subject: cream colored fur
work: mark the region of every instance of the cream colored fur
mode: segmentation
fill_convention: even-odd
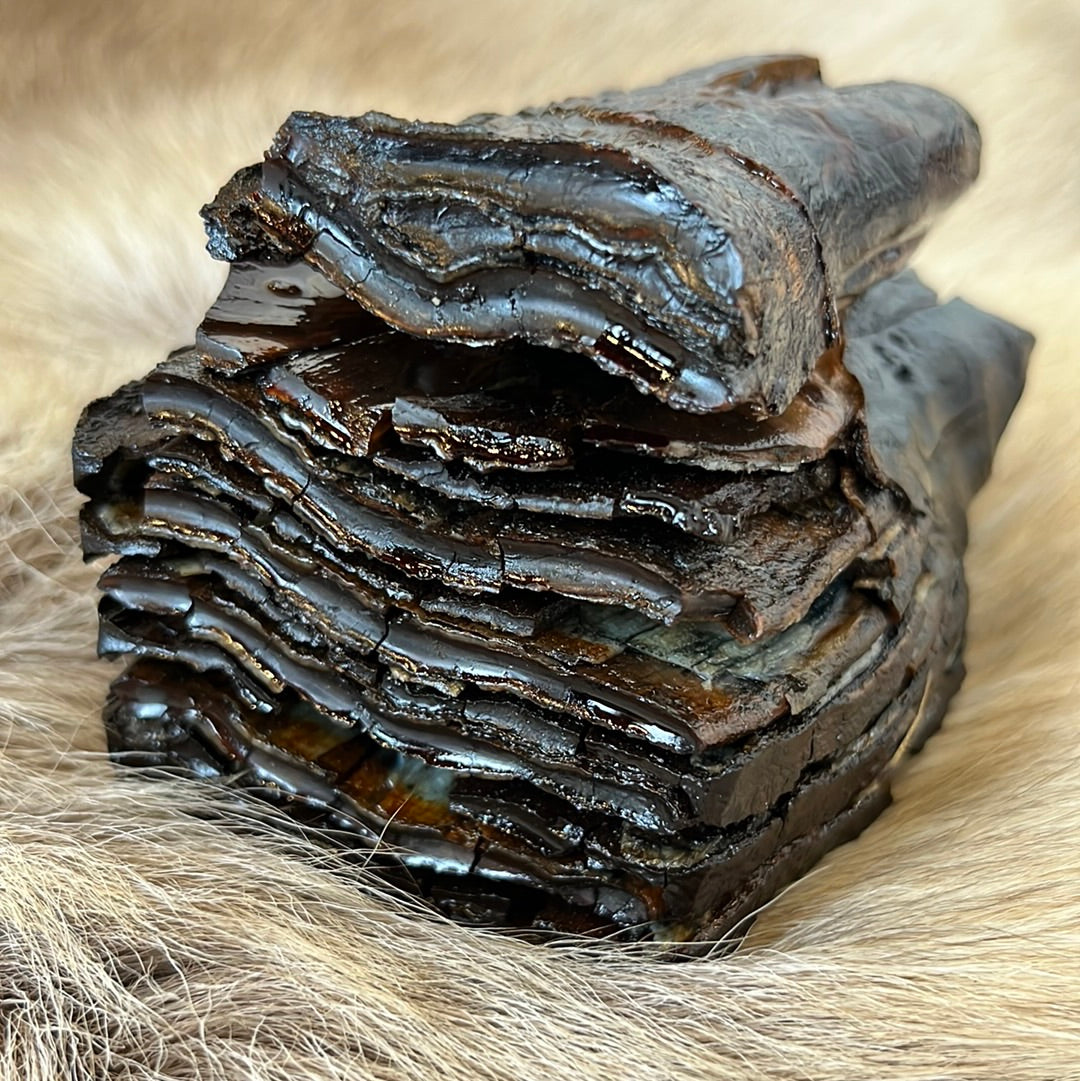
[[[1078,188],[1080,17],[1070,0],[921,0],[895,4],[642,2],[542,3],[21,3],[0,4],[0,724],[0,1073],[5,1081],[75,1079],[566,1079],[1046,1079],[1080,1078],[1080,748],[1078,742],[1080,476],[1080,200]],[[983,123],[985,176],[928,242],[917,263],[930,283],[1017,319],[1039,335],[1028,391],[972,518],[969,678],[940,733],[899,779],[895,805],[860,840],[836,852],[764,913],[749,940],[734,956],[679,966],[613,950],[542,949],[441,924],[385,897],[318,851],[289,852],[274,831],[245,836],[186,814],[219,798],[194,786],[117,775],[101,755],[98,711],[112,669],[94,659],[94,569],[80,565],[66,454],[70,429],[83,402],[142,372],[189,337],[224,274],[203,252],[197,208],[237,166],[256,158],[290,108],[448,118],[652,79],[726,55],[792,48],[819,54],[832,81],[900,77],[931,82],[961,97]]]

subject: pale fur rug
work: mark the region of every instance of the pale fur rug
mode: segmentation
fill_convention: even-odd
[[[23,3],[0,3],[0,724],[0,1072],[5,1081],[72,1079],[603,1079],[1080,1079],[1080,748],[1078,744],[1080,477],[1080,198],[1078,194],[1080,15],[1071,1],[791,5],[783,0],[543,3]],[[832,81],[898,77],[931,82],[962,98],[984,126],[984,178],[926,245],[917,264],[929,282],[1022,322],[1039,336],[1028,389],[972,518],[969,678],[940,733],[898,782],[895,805],[858,841],[838,851],[763,914],[751,937],[735,955],[679,966],[616,950],[544,949],[444,925],[382,895],[318,851],[292,851],[273,830],[237,832],[189,813],[218,798],[191,785],[117,775],[101,754],[98,712],[111,669],[94,659],[94,569],[80,565],[66,454],[70,429],[83,402],[140,373],[188,339],[225,273],[203,253],[198,208],[236,167],[256,158],[290,108],[448,118],[654,79],[727,55],[792,48],[820,55]]]

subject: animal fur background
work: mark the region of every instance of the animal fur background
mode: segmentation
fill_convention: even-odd
[[[1080,747],[1078,741],[1080,490],[1080,193],[1080,14],[1071,0],[970,0],[851,5],[787,0],[503,3],[31,3],[0,4],[0,990],[0,1074],[6,1079],[522,1079],[1080,1079]],[[256,159],[291,108],[449,118],[650,80],[727,55],[792,48],[820,55],[831,82],[897,77],[930,82],[960,97],[983,124],[984,178],[924,246],[916,263],[931,284],[1022,322],[1039,336],[1028,389],[972,518],[969,678],[942,731],[899,780],[894,808],[769,908],[737,954],[679,966],[613,951],[537,948],[444,925],[379,894],[321,851],[290,851],[273,831],[236,832],[188,813],[221,798],[191,786],[116,775],[102,756],[98,712],[111,669],[94,659],[94,569],[80,565],[67,457],[69,433],[82,402],[143,371],[188,339],[225,273],[203,253],[198,208],[238,165]]]

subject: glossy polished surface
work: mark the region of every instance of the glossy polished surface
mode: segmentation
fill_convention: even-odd
[[[832,846],[856,834],[884,805],[891,762],[932,732],[962,675],[964,503],[986,473],[991,451],[1020,388],[1030,338],[959,301],[943,306],[909,273],[874,287],[848,310],[846,351],[829,354],[783,414],[756,422],[741,410],[705,417],[677,413],[563,354],[527,346],[470,347],[418,340],[379,324],[303,263],[281,266],[237,265],[199,332],[198,344],[86,411],[75,440],[76,481],[90,499],[83,512],[84,550],[121,557],[102,577],[100,652],[129,659],[106,710],[113,748],[130,758],[250,781],[306,822],[345,831],[359,844],[395,846],[383,870],[462,921],[690,941],[723,934]]]
[[[396,326],[424,337],[476,342],[518,339],[580,353],[677,409],[708,413],[744,404],[760,415],[784,410],[840,335],[839,312],[849,299],[900,268],[935,216],[965,190],[978,173],[980,141],[974,122],[956,102],[928,88],[899,83],[829,89],[821,81],[816,60],[793,56],[739,59],[689,73],[652,87],[569,101],[509,116],[479,115],[456,125],[411,123],[373,112],[351,119],[296,112],[281,129],[264,163],[240,171],[205,211],[212,253],[231,260],[304,257],[369,310]]]

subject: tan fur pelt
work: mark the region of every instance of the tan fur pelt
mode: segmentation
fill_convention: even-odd
[[[1080,25],[1071,1],[844,4],[836,2],[441,2],[48,4],[23,1],[0,4],[0,981],[0,1073],[5,1081],[73,1079],[647,1079],[1080,1079],[1080,751],[1078,745],[1080,474],[1080,200],[1078,192]],[[681,966],[614,950],[546,949],[444,925],[379,892],[321,851],[290,849],[274,830],[235,831],[193,812],[212,804],[235,818],[237,806],[193,785],[117,775],[102,756],[98,712],[111,668],[93,658],[95,570],[79,564],[65,444],[81,403],[140,373],[186,339],[224,274],[203,252],[197,209],[236,166],[255,159],[290,108],[447,118],[651,79],[728,54],[794,48],[821,55],[832,81],[900,77],[931,82],[961,97],[983,122],[984,179],[925,246],[917,264],[931,283],[1026,323],[1040,336],[1028,391],[972,518],[969,678],[942,731],[902,775],[891,810],[769,908],[736,954]]]

